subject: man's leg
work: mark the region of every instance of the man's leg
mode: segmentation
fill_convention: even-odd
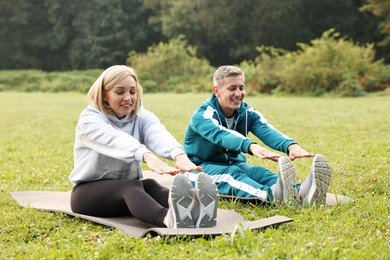
[[[207,173],[217,185],[219,193],[223,195],[229,195],[246,198],[258,198],[264,201],[272,201],[272,195],[270,186],[264,185],[259,183],[248,176],[239,166],[235,165],[212,164],[208,163],[205,163],[200,165],[205,173]],[[185,173],[191,181],[195,181],[197,173]]]
[[[254,166],[249,164],[243,163],[237,164],[237,166],[250,177],[250,178],[258,183],[268,187],[270,187],[276,183],[278,176],[278,175],[261,166]]]

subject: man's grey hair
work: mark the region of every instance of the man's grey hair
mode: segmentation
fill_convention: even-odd
[[[245,75],[243,71],[239,68],[234,66],[229,65],[225,65],[218,68],[213,77],[213,84],[219,88],[223,86],[224,82],[224,78],[230,76],[236,76],[241,75],[245,82]]]

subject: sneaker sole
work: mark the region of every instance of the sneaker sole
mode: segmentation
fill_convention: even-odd
[[[196,224],[195,222],[195,227],[201,227],[199,228],[207,227],[211,227],[216,226],[217,219],[218,197],[218,191],[217,187],[212,180],[208,175],[204,173],[200,173],[197,180],[196,185],[197,192],[199,201],[199,217]]]
[[[310,189],[308,195],[304,201],[304,204],[308,204],[313,205],[311,204],[325,205],[326,201],[327,191],[330,183],[331,177],[331,170],[329,165],[326,159],[321,155],[316,155],[314,159],[313,158],[313,163],[310,174],[314,174],[314,180]]]
[[[290,200],[294,201],[298,201],[298,193],[295,187],[296,187],[296,173],[292,163],[287,157],[281,157],[280,162],[278,166],[279,169],[278,169],[281,176],[283,188],[283,200],[284,202],[288,202]]]
[[[170,208],[172,211],[173,219],[175,224],[174,227],[177,228],[194,228],[194,223],[191,215],[190,208],[192,202],[194,197],[194,190],[191,183],[187,177],[183,175],[177,175],[174,179],[172,184],[171,193],[171,203]]]

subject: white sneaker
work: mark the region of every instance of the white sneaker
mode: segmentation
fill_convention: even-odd
[[[216,226],[217,217],[218,199],[218,190],[216,185],[208,175],[204,173],[199,173],[197,180],[195,184],[195,194],[194,203],[192,211],[193,220],[196,228],[211,227]]]
[[[169,195],[169,209],[167,215],[167,227],[172,228],[194,228],[194,222],[192,218],[191,211],[193,201],[194,197],[194,190],[192,185],[190,181],[186,176],[180,174],[175,176],[172,185]]]
[[[281,156],[278,160],[278,178],[276,184],[271,187],[273,194],[275,199],[279,201],[287,202],[291,200],[296,201],[298,200],[298,193],[296,189],[296,173],[292,163],[289,158],[285,156]]]
[[[327,190],[329,186],[331,178],[331,170],[329,165],[326,159],[321,155],[317,154],[314,158],[309,174],[301,186],[300,191],[303,199],[302,202],[304,204],[308,204],[312,205],[314,204],[321,205],[325,205],[326,202]]]

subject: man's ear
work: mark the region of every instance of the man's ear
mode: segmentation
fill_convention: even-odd
[[[212,92],[214,93],[216,97],[219,97],[219,91],[217,90],[219,90],[217,86],[213,86],[212,88]]]

